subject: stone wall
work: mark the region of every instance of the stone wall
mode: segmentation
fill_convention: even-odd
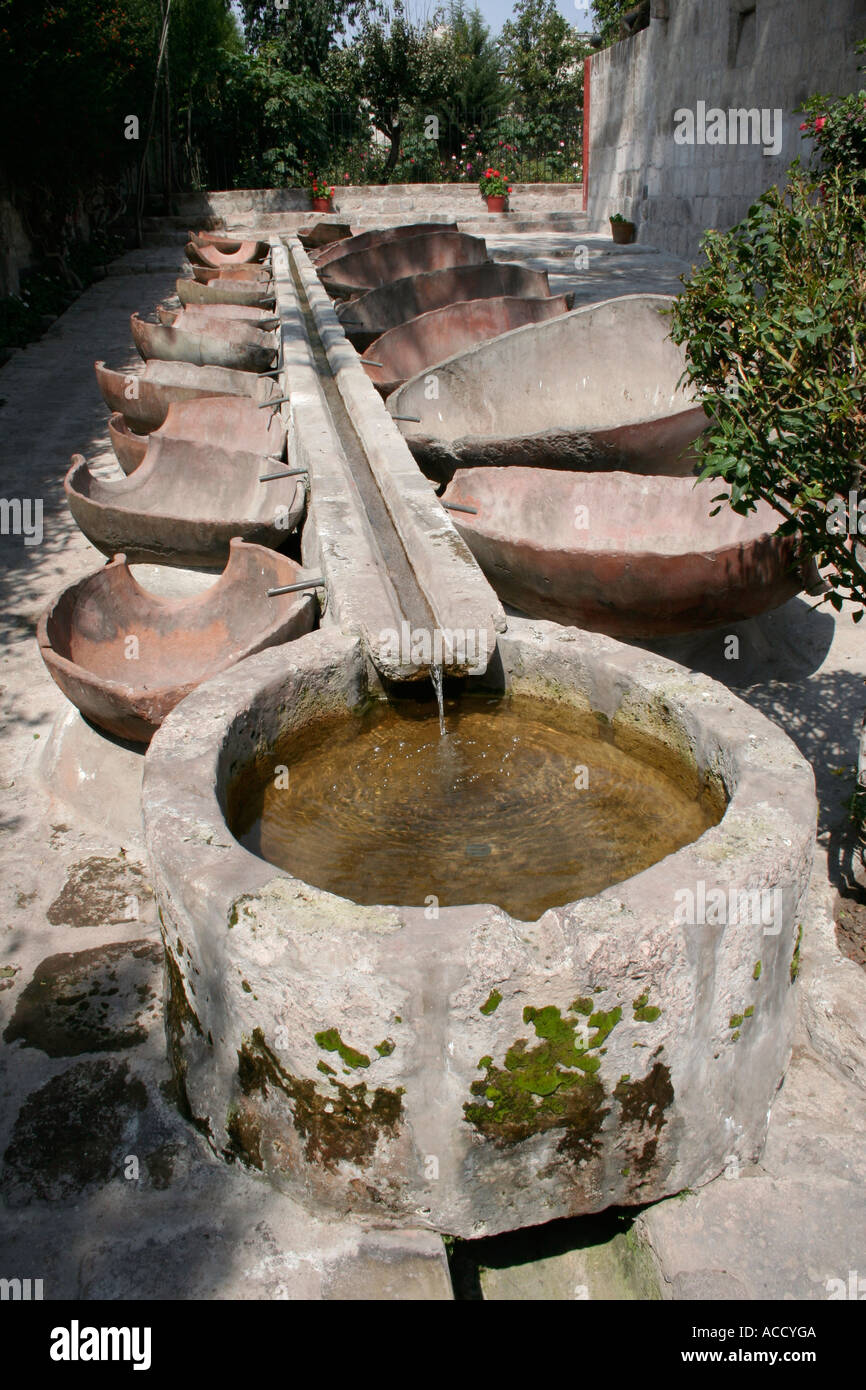
[[[734,226],[759,194],[782,177],[796,155],[809,152],[800,135],[797,108],[812,92],[843,94],[866,87],[866,73],[859,72],[854,42],[866,37],[866,0],[738,0],[653,0],[649,28],[594,55],[591,61],[589,194],[588,211],[592,228],[606,230],[606,219],[617,210],[638,224],[638,240],[685,257],[695,257],[703,229]],[[676,112],[685,108],[697,114],[701,102],[708,116],[711,108],[765,111],[772,153],[764,154],[764,143],[698,143],[705,124],[699,121],[694,143],[675,142]]]

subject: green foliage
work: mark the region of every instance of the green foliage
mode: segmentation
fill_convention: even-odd
[[[814,139],[814,147],[823,170],[837,170],[851,183],[859,194],[866,195],[866,90],[837,99],[824,95],[814,95],[805,102],[801,109],[808,117],[800,127],[803,137]],[[866,53],[866,41],[856,45],[856,52]]]
[[[620,19],[635,6],[637,0],[592,0],[591,7],[594,20],[603,46],[608,46],[620,39]]]
[[[534,117],[568,108],[581,109],[583,102],[583,70],[582,59],[586,52],[574,29],[559,12],[552,0],[516,0],[514,18],[504,24],[499,41],[508,84],[526,114]]]
[[[735,511],[746,515],[761,498],[785,515],[784,532],[800,532],[805,553],[830,562],[828,600],[838,611],[844,598],[866,605],[864,550],[848,520],[846,532],[838,523],[840,509],[863,482],[864,380],[864,324],[866,320],[866,203],[840,168],[822,175],[823,190],[795,163],[784,189],[771,188],[750,208],[745,219],[728,233],[706,232],[702,245],[708,264],[694,273],[672,312],[674,340],[686,346],[688,381],[701,392],[713,422],[699,443],[703,478],[721,478],[730,490],[728,500]]]

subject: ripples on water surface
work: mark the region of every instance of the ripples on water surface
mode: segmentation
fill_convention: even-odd
[[[441,738],[435,703],[377,703],[360,716],[351,714],[307,728],[273,748],[268,757],[241,773],[229,791],[229,825],[246,848],[310,884],[364,904],[422,905],[433,894],[441,906],[491,901],[520,919],[535,920],[545,909],[593,894],[636,873],[695,839],[719,819],[665,771],[624,751],[561,706],[524,697],[499,700],[467,697],[447,702],[447,735]],[[288,787],[279,786],[273,770],[283,764],[289,767]]]

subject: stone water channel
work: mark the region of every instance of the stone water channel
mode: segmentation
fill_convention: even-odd
[[[812,771],[783,733],[713,680],[601,635],[505,613],[365,375],[298,240],[273,238],[271,251],[281,343],[278,405],[288,432],[287,464],[309,473],[310,508],[303,534],[303,574],[322,580],[320,630],[246,659],[193,691],[164,722],[147,753],[142,801],[149,854],[167,958],[169,1055],[181,1111],[220,1156],[303,1204],[312,1215],[411,1235],[419,1229],[475,1237],[652,1200],[712,1180],[736,1154],[760,1153],[771,1102],[787,1064],[796,1021],[792,985],[814,837]],[[243,848],[228,830],[229,802],[238,774],[267,762],[271,750],[389,697],[398,701],[435,671],[437,651],[453,697],[520,701],[575,722],[603,748],[637,754],[715,809],[709,830],[626,880],[523,921],[494,904],[360,906],[277,869]],[[676,894],[689,887],[734,907],[759,900],[773,905],[724,931],[675,920]],[[470,657],[451,641],[434,642],[434,633],[476,633]]]

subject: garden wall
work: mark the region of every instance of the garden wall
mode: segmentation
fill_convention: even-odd
[[[653,0],[649,28],[594,55],[590,62],[589,165],[589,219],[593,229],[603,229],[610,214],[619,211],[638,224],[638,240],[685,257],[696,256],[702,231],[710,227],[726,228],[738,222],[758,195],[781,177],[797,155],[809,153],[800,135],[797,107],[813,92],[841,95],[866,87],[866,74],[857,70],[865,58],[854,53],[854,42],[866,37],[866,0],[718,0]],[[710,108],[764,110],[772,153],[764,154],[764,143],[697,143],[707,127],[696,119],[695,144],[675,142],[675,112],[685,108],[699,116],[699,102]]]

